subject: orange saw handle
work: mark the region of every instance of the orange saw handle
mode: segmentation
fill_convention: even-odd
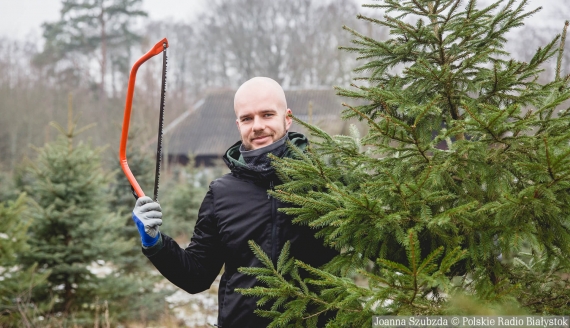
[[[128,165],[126,155],[126,151],[132,104],[135,86],[136,74],[140,66],[149,59],[156,55],[160,54],[166,48],[168,48],[168,40],[165,38],[155,44],[153,48],[149,50],[146,54],[136,61],[131,70],[129,79],[122,129],[119,154],[120,164],[122,169],[138,198],[145,196],[144,192],[136,180]]]

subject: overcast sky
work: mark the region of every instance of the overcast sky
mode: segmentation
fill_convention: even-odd
[[[0,0],[0,36],[22,39],[28,37],[41,38],[41,23],[48,21],[56,21],[59,17],[59,11],[61,7],[61,0]],[[143,0],[143,7],[149,14],[149,18],[155,20],[186,20],[192,17],[205,8],[206,0]],[[527,23],[537,27],[546,27],[561,30],[565,20],[570,18],[563,15],[570,16],[570,5],[567,0],[530,0],[528,9],[543,5],[544,9],[535,16]],[[378,3],[375,1],[370,1],[358,0],[359,3]],[[348,1],[346,0],[330,0],[334,1]]]
[[[32,36],[41,37],[41,27],[42,23],[48,21],[52,22],[59,19],[62,0],[0,0],[0,36],[16,38],[23,38]],[[192,17],[201,10],[204,0],[143,0],[143,7],[149,14],[149,19],[166,19],[185,20]]]

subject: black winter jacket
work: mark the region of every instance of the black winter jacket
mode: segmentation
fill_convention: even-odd
[[[247,297],[235,292],[234,288],[249,288],[259,284],[254,277],[237,272],[239,267],[262,267],[261,263],[249,248],[248,241],[253,240],[270,256],[275,263],[286,241],[291,241],[291,256],[317,267],[329,261],[337,253],[313,237],[316,231],[304,226],[291,224],[292,218],[277,210],[287,205],[268,195],[268,190],[281,183],[274,172],[263,174],[251,170],[239,160],[241,141],[229,148],[223,159],[232,172],[212,182],[200,208],[198,220],[190,244],[184,250],[169,236],[162,234],[157,244],[142,251],[163,275],[175,285],[190,293],[197,293],[208,289],[225,263],[225,270],[220,282],[218,298],[219,302],[218,326],[223,328],[234,327],[266,327],[269,321],[254,314],[257,298]],[[297,146],[304,149],[308,141],[302,134],[290,132],[289,139]]]

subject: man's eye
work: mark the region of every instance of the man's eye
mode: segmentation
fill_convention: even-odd
[[[269,113],[268,113],[264,115],[266,116],[264,117],[270,117],[274,115],[275,114]]]

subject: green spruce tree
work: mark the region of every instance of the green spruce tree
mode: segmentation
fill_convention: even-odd
[[[25,194],[21,194],[15,201],[0,202],[0,322],[1,327],[20,327],[24,324],[37,324],[38,307],[31,302],[31,293],[36,287],[44,282],[49,272],[38,274],[37,265],[33,265],[23,271],[20,262],[22,257],[29,249],[27,232],[31,222],[26,213],[26,207],[27,198]]]
[[[4,202],[8,200],[14,200],[18,198],[18,193],[15,187],[14,178],[13,180],[12,175],[5,171],[1,171],[2,167],[0,165],[0,202]]]
[[[23,263],[30,266],[36,262],[40,271],[51,271],[45,286],[34,291],[32,301],[36,303],[49,302],[53,305],[46,315],[61,317],[63,321],[83,325],[90,324],[96,320],[97,309],[107,300],[109,305],[110,320],[115,321],[125,314],[124,309],[114,302],[139,291],[132,291],[128,277],[123,277],[115,265],[132,246],[135,241],[125,239],[121,234],[121,229],[124,224],[119,216],[108,210],[109,199],[107,192],[108,175],[102,169],[100,159],[101,149],[93,149],[89,144],[74,141],[81,130],[76,130],[76,125],[71,122],[71,110],[67,131],[55,124],[62,134],[55,142],[47,144],[38,150],[38,157],[29,169],[25,189],[37,205],[32,213],[33,223],[29,228],[31,250],[25,257]],[[105,269],[113,274],[105,274]]]
[[[483,8],[477,6],[475,0],[387,0],[367,6],[385,10],[384,19],[359,16],[373,25],[390,29],[391,39],[375,40],[347,27],[354,37],[354,46],[343,48],[358,54],[362,65],[355,70],[363,75],[349,88],[338,88],[338,95],[351,98],[344,116],[368,122],[369,130],[365,136],[330,136],[316,127],[307,125],[315,137],[307,153],[297,152],[297,159],[278,159],[276,165],[285,183],[274,192],[275,196],[294,205],[284,211],[296,216],[295,223],[312,226],[324,243],[339,250],[341,254],[321,269],[288,258],[285,251],[275,268],[253,243],[252,248],[267,266],[263,268],[242,268],[244,272],[257,276],[266,286],[240,292],[261,297],[259,305],[272,301],[272,307],[258,310],[259,314],[273,319],[273,327],[300,325],[314,326],[319,316],[332,310],[337,314],[328,324],[333,327],[370,326],[373,315],[435,314],[512,313],[569,314],[570,291],[567,287],[570,255],[570,110],[564,103],[570,98],[569,79],[561,71],[566,29],[524,62],[513,59],[504,49],[507,34],[538,10],[525,11],[528,1],[504,0]],[[539,74],[556,55],[558,59],[554,81],[540,82]],[[364,286],[353,281],[354,276],[364,277]],[[301,279],[300,271],[308,272],[312,278]]]

